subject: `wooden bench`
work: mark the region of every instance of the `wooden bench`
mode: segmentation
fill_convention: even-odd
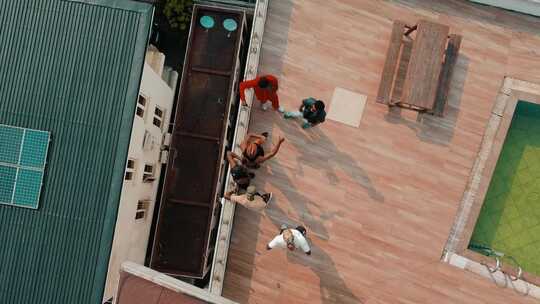
[[[396,71],[398,65],[404,32],[406,25],[406,23],[402,21],[395,21],[393,25],[390,41],[386,54],[386,58],[380,83],[377,96],[377,102],[385,104],[390,104],[391,94],[394,86],[394,82]]]
[[[449,39],[447,48],[445,53],[445,57],[439,80],[439,84],[438,87],[433,114],[439,116],[443,116],[445,112],[447,103],[448,96],[450,88],[450,82],[452,77],[455,64],[456,64],[462,38],[460,35],[451,34]]]

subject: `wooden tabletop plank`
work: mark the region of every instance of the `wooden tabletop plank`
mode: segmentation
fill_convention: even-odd
[[[406,77],[401,102],[407,104],[412,105],[424,109],[431,110],[434,104],[440,72],[442,65],[442,60],[450,27],[428,21],[422,20],[418,24],[418,28],[414,42],[410,61]]]

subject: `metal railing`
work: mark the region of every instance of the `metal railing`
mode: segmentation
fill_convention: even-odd
[[[523,274],[523,270],[521,266],[516,259],[512,256],[506,255],[502,252],[497,251],[487,246],[479,244],[471,243],[468,248],[489,257],[493,257],[495,259],[496,263],[495,267],[491,267],[490,265],[483,261],[480,263],[487,268],[490,273],[494,273],[500,270],[503,273],[509,277],[512,281],[516,281],[522,278]],[[516,275],[507,272],[502,269],[503,263],[502,261],[503,259],[512,263],[512,268],[517,269]]]

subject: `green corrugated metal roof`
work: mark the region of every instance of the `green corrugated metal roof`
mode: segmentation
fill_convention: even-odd
[[[28,304],[67,303],[99,303],[103,291],[132,124],[152,14],[152,5],[124,0],[0,0],[0,124],[50,131],[51,137],[40,204],[37,210],[0,205],[0,303]]]

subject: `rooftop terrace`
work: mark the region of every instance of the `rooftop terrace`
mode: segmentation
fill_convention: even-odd
[[[252,111],[251,132],[272,132],[273,138],[283,134],[287,139],[277,157],[257,171],[256,185],[275,194],[275,200],[262,216],[239,207],[236,211],[223,295],[240,303],[537,303],[533,298],[521,296],[509,289],[498,288],[489,280],[441,262],[441,257],[483,136],[494,102],[505,75],[540,84],[540,19],[458,0],[441,1],[419,0],[397,1],[349,0],[275,0],[270,3],[259,74],[272,73],[280,78],[280,98],[285,108],[296,108],[302,98],[312,96],[325,100],[329,106],[334,89],[338,87],[366,95],[368,100],[359,129],[328,120],[314,129],[303,131],[297,123],[283,120],[277,113],[260,111],[257,105]],[[408,111],[391,110],[375,101],[392,23],[397,18],[414,25],[419,19],[427,19],[450,26],[450,32],[462,35],[463,40],[450,91],[448,112],[444,119]],[[275,250],[268,253],[264,248],[282,223],[306,225],[313,248],[312,256]]]

